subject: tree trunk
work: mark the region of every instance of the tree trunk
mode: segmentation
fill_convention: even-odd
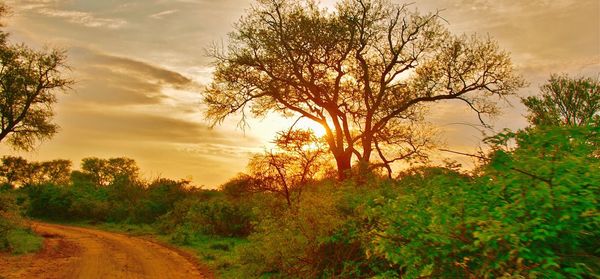
[[[359,162],[359,175],[363,176],[367,175],[370,171],[370,158],[373,151],[373,137],[371,133],[365,131],[365,134],[362,139],[362,146],[363,150],[362,157]]]
[[[344,152],[335,154],[334,155],[336,161],[338,174],[338,179],[341,181],[347,179],[351,171],[351,163],[352,153],[350,152]]]

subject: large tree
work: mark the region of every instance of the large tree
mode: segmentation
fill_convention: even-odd
[[[65,63],[66,57],[63,51],[58,50],[38,51],[21,44],[12,44],[7,41],[7,34],[0,29],[0,143],[6,138],[11,146],[17,149],[31,150],[37,141],[49,138],[57,132],[57,126],[51,122],[53,115],[52,105],[56,102],[56,92],[66,90],[71,83],[69,79],[65,78],[63,73],[67,67]],[[0,4],[0,18],[4,13],[5,7]]]
[[[414,151],[410,144],[417,147],[428,141],[414,136],[421,134],[408,132],[414,124],[422,120],[423,110],[428,103],[452,99],[461,101],[479,115],[496,112],[494,104],[487,98],[493,95],[501,97],[511,94],[523,84],[521,78],[515,75],[508,54],[500,50],[497,44],[489,39],[451,35],[437,14],[421,14],[404,5],[397,5],[385,0],[342,0],[330,11],[311,1],[271,0],[260,0],[237,24],[226,49],[215,48],[213,54],[217,61],[213,82],[204,93],[207,115],[216,125],[230,114],[241,113],[243,122],[248,112],[258,117],[272,112],[311,119],[324,127],[329,148],[336,160],[339,178],[345,178],[354,158],[366,165],[371,162],[374,152],[386,166],[395,160],[390,156],[404,158]],[[395,145],[408,145],[407,153],[384,155],[386,141]]]

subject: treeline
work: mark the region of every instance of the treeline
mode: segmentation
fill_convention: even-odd
[[[179,213],[194,221],[194,228],[203,233],[216,233],[231,236],[249,235],[251,225],[246,217],[249,211],[241,209],[240,205],[220,202],[222,194],[213,190],[205,190],[192,186],[189,181],[162,178],[146,181],[140,178],[138,166],[134,160],[126,158],[114,158],[108,159],[90,158],[82,159],[81,170],[72,171],[70,160],[56,160],[44,162],[31,162],[19,157],[6,156],[1,159],[0,172],[0,198],[2,202],[0,208],[0,250],[13,250],[19,243],[10,244],[9,237],[15,231],[30,231],[21,216],[61,222],[76,222],[138,224],[160,224],[164,232],[174,232],[172,218]]]
[[[71,171],[72,162],[65,160],[57,160],[45,162],[29,162],[19,157],[4,156],[0,168],[0,177],[3,181],[5,189],[16,188],[16,192],[20,193],[21,201],[26,203],[26,213],[32,217],[66,221],[84,220],[119,222],[148,223],[154,222],[158,216],[163,215],[172,209],[175,202],[189,196],[193,196],[201,192],[198,189],[190,186],[188,181],[180,180],[173,180],[161,178],[146,182],[139,178],[139,168],[134,160],[126,158],[113,158],[109,159],[89,158],[82,159],[80,171]]]

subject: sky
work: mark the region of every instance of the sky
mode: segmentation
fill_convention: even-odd
[[[55,121],[62,128],[53,139],[43,142],[33,152],[17,152],[0,143],[0,154],[18,155],[36,161],[64,158],[72,160],[76,169],[82,158],[94,156],[104,158],[125,156],[136,160],[146,179],[161,177],[191,179],[197,185],[212,189],[244,170],[249,156],[266,148],[276,132],[285,128],[291,121],[274,116],[251,120],[250,128],[238,129],[235,117],[211,129],[204,117],[200,91],[211,80],[212,62],[204,50],[212,44],[225,42],[235,23],[254,2],[247,0],[7,0],[12,13],[3,19],[12,42],[21,42],[38,49],[61,48],[67,51],[70,70],[67,74],[77,82],[70,91],[60,96],[55,108]],[[600,0],[417,0],[411,1],[413,7],[423,12],[440,11],[452,33],[492,37],[504,50],[509,51],[519,73],[528,81],[528,85],[519,91],[519,96],[533,95],[552,73],[564,73],[575,76],[600,77]],[[439,128],[443,144],[451,150],[470,152],[481,146],[482,133],[468,124],[477,124],[477,117],[465,107],[449,102],[432,106],[427,118]],[[490,120],[495,132],[506,128],[517,129],[526,126],[525,110],[514,97],[510,103],[504,105],[503,113]],[[467,160],[451,154],[443,155],[461,161]],[[323,5],[331,5],[335,0],[326,0]]]

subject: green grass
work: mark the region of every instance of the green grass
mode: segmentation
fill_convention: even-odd
[[[43,245],[43,238],[37,235],[28,229],[17,229],[9,231],[6,238],[7,240],[9,249],[13,254],[18,255],[35,252],[40,250]]]
[[[248,242],[247,240],[242,238],[228,237],[209,236],[198,234],[194,234],[188,238],[185,244],[177,244],[180,246],[193,250],[197,255],[201,263],[206,265],[214,271],[218,278],[241,278],[241,267],[238,262],[238,247]]]

